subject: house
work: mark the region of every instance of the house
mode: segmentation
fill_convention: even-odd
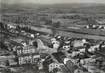
[[[34,47],[30,45],[26,45],[28,46],[18,46],[16,50],[18,62],[19,65],[30,64],[36,63],[37,61],[40,57],[40,55],[37,55],[37,49]]]
[[[31,34],[28,34],[29,37],[34,38],[35,38],[35,35],[30,33]]]
[[[65,40],[67,41],[63,41],[65,42],[61,45],[63,45],[63,49],[68,50],[70,49],[70,44],[71,46],[70,42],[71,44],[70,40]]]
[[[53,44],[56,40],[56,38],[51,38],[51,43]]]
[[[60,71],[61,71],[61,67],[60,66],[64,64],[60,63],[54,63],[56,62],[52,63],[49,65],[49,72],[51,72],[56,68]]]
[[[53,47],[54,49],[58,49],[60,45],[60,44],[57,40],[55,43],[54,41]]]
[[[41,70],[44,68],[43,63],[45,60],[46,59],[41,59],[38,63],[38,69]]]
[[[54,49],[58,49],[60,45],[60,42],[55,39],[57,38],[52,38],[51,41],[52,44]]]
[[[104,29],[104,26],[99,25],[98,29],[99,28],[100,29]]]
[[[23,46],[25,47],[18,46],[16,51],[17,53],[17,55],[26,54],[30,54],[37,53],[37,49],[35,47],[31,46]]]
[[[100,52],[104,54],[105,54],[105,41],[104,41],[100,44],[99,45],[99,52]]]
[[[22,55],[18,57],[18,63],[19,65],[32,64],[37,64],[39,59],[40,59],[40,55],[33,54],[31,55]]]
[[[105,41],[103,41],[99,46],[100,50],[101,49],[105,48]]]
[[[63,59],[66,58],[66,54],[65,56],[64,52],[59,52],[55,53],[52,53],[52,57],[53,55],[54,57],[59,63],[63,63]]]
[[[72,43],[74,48],[75,47],[83,47],[85,43],[87,43],[86,39],[81,39],[83,40],[74,40]]]
[[[16,29],[16,25],[14,24],[7,24],[7,27],[10,29]]]
[[[63,71],[68,71],[66,72],[68,73],[74,73],[75,70],[78,69],[77,62],[77,60],[72,59],[68,57],[66,57],[66,59],[65,57],[63,61],[64,63],[65,68],[66,66],[66,70],[63,68]]]
[[[85,68],[89,71],[87,72],[93,73],[97,73],[96,62],[95,64],[96,59],[90,58],[86,58],[88,59],[84,59],[80,61],[80,64]]]
[[[28,45],[26,46],[18,46],[16,50],[18,62],[19,65],[30,64],[36,63],[38,61],[36,60],[40,58],[40,55],[35,55],[38,53],[36,48],[34,46]]]
[[[96,25],[91,24],[89,25],[88,25],[84,28],[91,29],[97,29],[99,27]]]
[[[21,41],[21,43],[23,46],[27,46],[27,43],[25,41]]]
[[[64,45],[63,48],[64,50],[68,51],[70,49],[70,45]]]

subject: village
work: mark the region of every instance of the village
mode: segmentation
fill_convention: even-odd
[[[103,0],[0,0],[0,73],[105,73],[105,1]]]
[[[91,39],[71,37],[67,36],[63,36],[58,34],[53,35],[50,33],[49,35],[50,30],[45,33],[45,31],[32,30],[30,27],[18,25],[16,24],[5,24],[1,22],[0,25],[1,26],[0,28],[1,32],[0,33],[2,38],[0,42],[0,73],[24,73],[24,68],[30,66],[33,70],[33,71],[37,70],[37,71],[33,73],[105,73],[105,41],[101,40],[97,40]],[[38,28],[40,27],[35,27]],[[5,39],[3,38],[6,37]],[[30,72],[29,70],[28,72]]]

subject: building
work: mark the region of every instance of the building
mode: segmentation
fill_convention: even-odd
[[[51,41],[52,44],[54,49],[58,49],[60,45],[60,42],[55,39],[57,38],[52,38]]]
[[[56,68],[60,71],[62,71],[60,66],[64,64],[60,63],[54,63],[56,62],[52,63],[49,65],[49,72],[51,72]]]
[[[31,55],[22,55],[18,57],[18,63],[19,65],[32,64],[37,64],[38,60],[40,59],[40,55],[33,54]]]
[[[20,65],[29,64],[35,64],[38,60],[39,58],[40,60],[40,55],[36,54],[38,53],[36,48],[34,46],[28,45],[26,46],[18,46],[16,50],[18,61],[19,66]]]
[[[80,47],[84,46],[84,43],[87,43],[86,39],[81,39],[83,40],[74,40],[72,43],[74,48],[75,47]]]
[[[63,48],[64,50],[68,51],[70,49],[70,45],[64,45]]]
[[[59,63],[63,63],[64,58],[66,58],[66,54],[65,56],[64,52],[59,52],[55,53],[52,53],[52,55]]]
[[[30,54],[37,53],[37,49],[35,47],[31,46],[23,46],[25,47],[18,46],[16,51],[17,53],[17,55],[28,54]]]
[[[16,24],[10,23],[11,24],[7,24],[7,28],[10,29],[16,29]]]

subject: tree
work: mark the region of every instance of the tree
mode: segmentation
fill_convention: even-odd
[[[59,28],[61,23],[59,22],[61,21],[59,21],[55,23],[54,22],[52,26],[56,28]]]
[[[3,49],[7,49],[8,47],[2,42],[0,42],[0,48]]]

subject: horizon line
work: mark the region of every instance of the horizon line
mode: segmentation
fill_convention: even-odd
[[[1,2],[4,4],[35,4],[39,5],[37,4],[42,5],[48,5],[61,4],[105,4],[105,3],[101,3],[93,2],[91,3],[81,2],[77,3],[79,2],[66,3],[30,3],[32,2],[26,3],[21,2],[23,3],[11,3]]]

